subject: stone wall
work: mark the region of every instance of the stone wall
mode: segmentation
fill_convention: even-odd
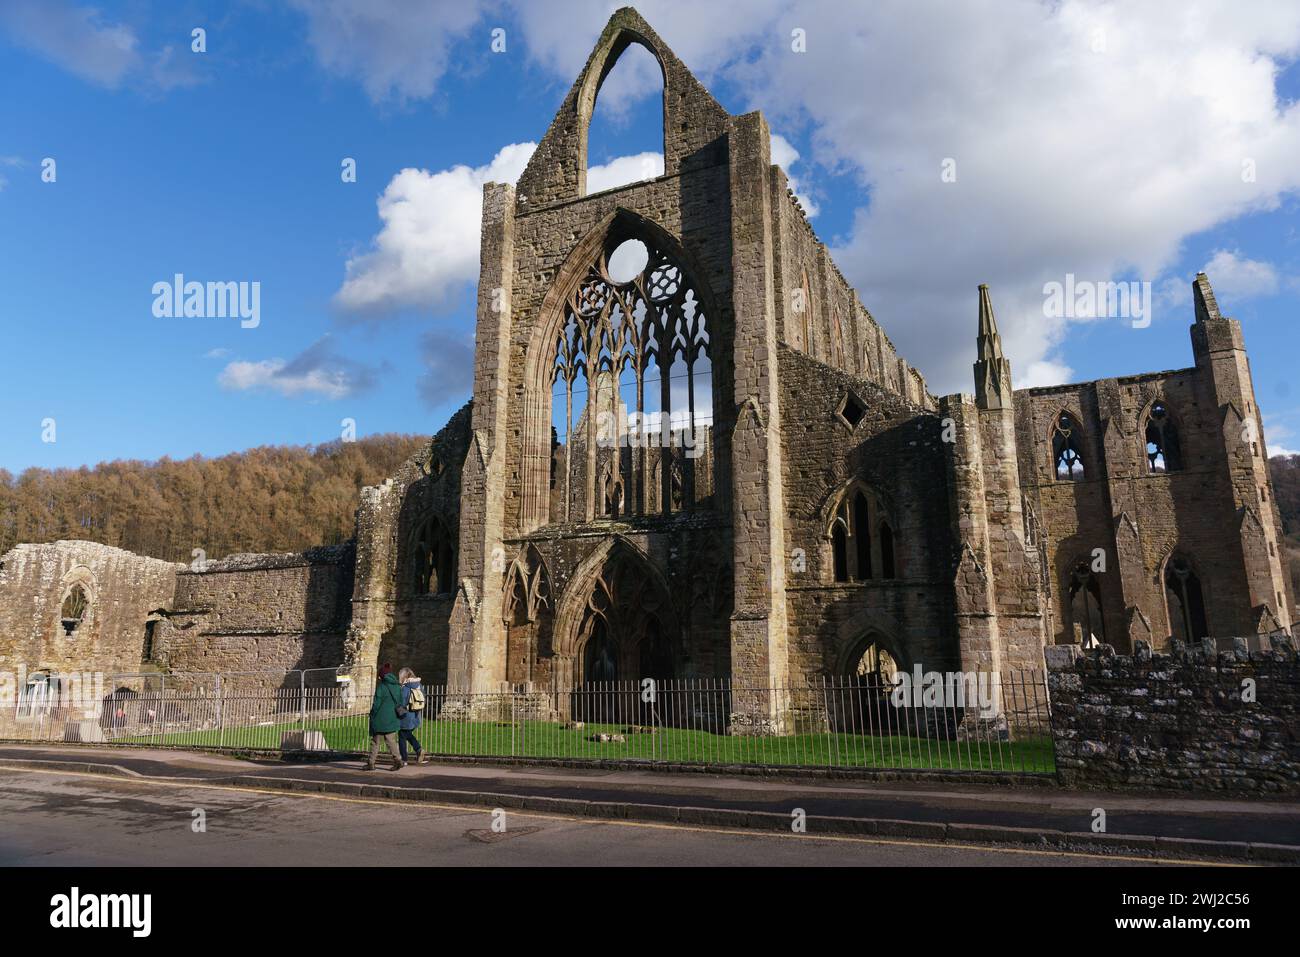
[[[461,476],[470,446],[470,403],[461,408],[420,453],[402,465],[396,474],[380,485],[362,489],[357,515],[356,573],[351,602],[351,620],[344,657],[350,666],[369,668],[384,662],[414,668],[428,683],[441,684],[447,680],[448,626],[454,587],[442,593],[417,594],[412,541],[421,523],[433,517],[440,521],[454,539],[460,527]]]
[[[800,203],[789,188],[785,171],[773,166],[771,181],[771,202],[774,280],[778,292],[774,300],[778,338],[790,347],[822,363],[866,379],[913,402],[931,409],[934,403],[920,374],[898,355],[889,337],[863,304],[856,291],[843,276],[826,247],[816,235]]]
[[[786,424],[782,436],[786,469],[783,497],[787,510],[784,558],[788,565],[786,598],[790,613],[790,668],[792,677],[844,674],[856,666],[853,654],[869,636],[879,641],[902,667],[948,668],[959,663],[952,604],[952,561],[955,550],[949,529],[947,465],[939,418],[866,379],[831,369],[796,350],[780,348],[780,375]],[[879,495],[894,533],[895,577],[838,583],[834,581],[830,533],[832,518],[848,483],[862,479]],[[862,407],[861,419],[852,424],[841,412],[850,397]]]
[[[1239,324],[1220,316],[1206,277],[1202,273],[1192,285],[1198,313],[1190,331],[1196,367],[1014,392],[1016,438],[1023,495],[1045,547],[1052,635],[1060,644],[1076,641],[1069,605],[1070,573],[1101,548],[1107,569],[1098,576],[1106,642],[1127,653],[1139,639],[1165,650],[1172,632],[1164,582],[1167,563],[1173,555],[1190,565],[1203,591],[1208,633],[1221,635],[1267,633],[1287,628],[1294,617],[1279,514],[1271,490],[1261,426]],[[1154,403],[1163,403],[1177,435],[1181,460],[1176,470],[1156,472],[1149,469],[1145,437],[1147,417]],[[1083,479],[1059,480],[1055,473],[1052,439],[1054,421],[1064,411],[1077,423],[1084,462]]]
[[[93,542],[60,541],[41,545],[20,545],[0,558],[0,671],[74,672],[133,673],[141,669],[148,620],[159,617],[153,613],[170,608],[179,565],[144,557]],[[73,588],[79,586],[87,599],[82,619],[70,631],[61,620],[63,603]]]
[[[337,667],[342,661],[353,579],[354,549],[350,544],[279,555],[235,555],[219,561],[208,561],[200,568],[184,568],[177,574],[174,605],[165,622],[156,629],[153,647],[154,665],[177,673],[264,672]]]
[[[1300,793],[1300,667],[1289,642],[1278,641],[1274,651],[1248,652],[1245,639],[1234,639],[1235,651],[1218,653],[1212,640],[1189,651],[1180,644],[1173,654],[1151,654],[1144,642],[1134,656],[1117,656],[1105,645],[1101,655],[1083,655],[1076,645],[1059,645],[1047,648],[1048,681],[1058,774],[1064,783],[1078,787],[1147,788],[1265,793]]]

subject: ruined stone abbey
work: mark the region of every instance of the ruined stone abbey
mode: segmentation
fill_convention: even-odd
[[[0,668],[201,671],[409,664],[428,681],[472,690],[524,685],[561,691],[591,682],[651,678],[727,678],[737,685],[792,687],[809,677],[926,668],[994,671],[1041,668],[1045,644],[1167,647],[1173,639],[1272,634],[1288,628],[1294,609],[1241,326],[1221,314],[1206,275],[1195,277],[1191,367],[1016,392],[986,286],[971,292],[973,395],[933,396],[839,272],[770,157],[770,132],[761,113],[730,116],[631,8],[615,13],[516,186],[489,184],[484,190],[473,397],[395,477],[360,493],[354,543],[295,555],[237,556],[187,568],[84,542],[22,545],[0,559]],[[586,190],[587,128],[603,79],[630,43],[644,45],[663,67],[664,175],[590,196]]]

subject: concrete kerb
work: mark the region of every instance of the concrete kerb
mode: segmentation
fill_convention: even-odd
[[[138,778],[145,777],[138,772],[121,766],[96,762],[83,762],[59,760],[12,758],[0,758],[0,769],[7,766],[27,769],[63,771]]]
[[[696,774],[757,777],[779,781],[858,781],[934,783],[1012,787],[1053,787],[1059,784],[1056,772],[914,769],[825,768],[777,765],[678,763],[632,759],[545,758],[447,755],[429,753],[430,759],[442,764],[499,767],[527,767],[611,771],[649,771],[667,774]],[[368,752],[334,751],[285,751],[281,749],[225,748],[162,744],[110,742],[44,742],[27,739],[0,739],[0,745],[71,748],[104,751],[152,750],[194,754],[205,754],[244,759],[278,759],[290,763],[330,763],[342,760],[358,760],[368,758]]]
[[[806,834],[890,837],[956,844],[1032,845],[1037,847],[1100,852],[1133,852],[1190,860],[1227,860],[1239,862],[1300,864],[1300,846],[1083,832],[970,824],[808,815]],[[568,816],[752,830],[790,832],[791,815],[735,809],[656,805],[425,788],[409,788],[285,778],[267,778],[250,775],[233,778],[233,785],[291,792],[335,794],[373,799],[434,802],[458,806],[480,806]]]

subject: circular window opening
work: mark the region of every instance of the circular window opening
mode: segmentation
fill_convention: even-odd
[[[628,283],[643,273],[648,262],[648,250],[644,243],[637,239],[629,239],[620,244],[608,257],[607,271],[609,276],[614,283],[621,285]]]

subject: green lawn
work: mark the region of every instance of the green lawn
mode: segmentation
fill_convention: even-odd
[[[581,730],[567,729],[556,723],[537,721],[469,722],[425,721],[415,734],[429,753],[466,756],[523,756],[530,757],[635,759],[684,762],[879,768],[1054,772],[1053,744],[1047,735],[1010,742],[972,743],[903,736],[872,736],[841,733],[809,733],[785,736],[747,737],[665,727],[652,734],[626,734],[625,742],[592,742],[590,736],[601,733],[623,734],[627,725],[589,723]],[[223,731],[183,732],[123,738],[128,743],[267,749],[279,749],[282,732],[300,730],[297,720]],[[352,752],[368,750],[367,715],[307,721],[308,730],[320,730],[331,750]]]

